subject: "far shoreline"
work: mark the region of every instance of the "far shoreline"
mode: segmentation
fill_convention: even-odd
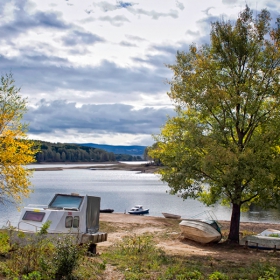
[[[34,163],[28,165],[32,170],[37,171],[62,171],[65,169],[89,169],[94,171],[95,170],[115,170],[132,171],[136,171],[142,173],[154,173],[158,170],[158,166],[151,165],[149,164],[145,161],[139,161],[139,163],[133,162],[134,163],[112,162],[58,162],[51,163],[53,162]],[[62,166],[52,167],[43,167],[45,165],[62,165],[60,164],[67,165],[73,165],[69,167],[65,166],[61,167]],[[42,165],[42,167],[41,167],[32,168],[32,165],[36,165]]]

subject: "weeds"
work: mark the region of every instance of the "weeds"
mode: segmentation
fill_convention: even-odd
[[[86,245],[80,246],[76,244],[71,235],[66,235],[60,236],[60,239],[51,239],[46,238],[47,226],[39,234],[31,237],[25,236],[20,237],[25,245],[9,247],[9,232],[0,231],[0,247],[3,253],[0,262],[0,272],[6,279],[21,280],[55,280],[53,279],[78,280],[112,279],[106,275],[108,267],[114,267],[117,271],[118,275],[122,274],[125,279],[130,280],[150,279],[153,280],[200,280],[204,279],[215,280],[243,279],[252,280],[280,280],[280,276],[279,254],[263,254],[261,260],[257,262],[249,262],[243,263],[239,261],[233,262],[232,260],[217,258],[214,256],[210,257],[191,255],[173,255],[164,253],[157,245],[153,236],[148,234],[144,235],[131,235],[124,237],[121,241],[110,247],[101,255],[88,255]]]
[[[67,280],[78,279],[98,279],[105,269],[105,263],[87,256],[87,251],[88,245],[79,245],[75,242],[76,236],[69,234],[64,234],[56,238],[49,239],[46,236],[49,223],[46,223],[38,234],[28,235],[20,234],[15,240],[20,241],[18,245],[7,248],[5,251],[8,251],[5,260],[0,262],[0,273],[8,279],[19,280],[19,279],[30,280],[58,280],[63,279]],[[7,232],[1,234],[1,244],[9,244],[9,233]]]

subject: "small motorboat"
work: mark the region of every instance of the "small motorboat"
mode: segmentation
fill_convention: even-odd
[[[114,209],[100,209],[100,213],[113,213],[114,211]]]
[[[140,215],[147,214],[149,213],[149,209],[144,209],[142,205],[136,205],[128,211],[129,214]]]
[[[248,235],[241,239],[239,243],[241,245],[245,245],[245,247],[258,248],[258,249],[271,250],[279,250],[280,248],[280,232],[279,230],[271,229],[266,229],[266,230],[258,234],[254,235]]]
[[[181,219],[181,217],[182,216],[173,214],[167,213],[162,213],[162,215],[166,218],[177,219]]]
[[[212,243],[216,243],[220,241],[222,237],[220,229],[216,221],[212,220],[201,220],[185,219],[187,220],[182,220],[179,224],[182,233],[184,237],[184,238],[192,240],[203,244]]]

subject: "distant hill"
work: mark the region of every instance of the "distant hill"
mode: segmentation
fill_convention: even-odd
[[[139,156],[143,157],[146,146],[121,146],[107,145],[91,143],[83,143],[78,145],[94,148],[98,148],[104,150],[108,152],[111,152],[115,154],[125,154],[135,156]]]

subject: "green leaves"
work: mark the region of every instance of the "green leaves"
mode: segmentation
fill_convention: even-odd
[[[170,83],[171,88],[168,95],[176,105],[177,116],[168,120],[159,135],[155,136],[156,146],[149,151],[149,155],[163,163],[164,167],[159,171],[163,180],[169,184],[172,194],[178,193],[184,198],[190,197],[195,198],[199,197],[208,205],[219,201],[245,208],[253,202],[260,205],[270,207],[278,204],[280,192],[279,162],[280,130],[280,89],[279,85],[280,69],[280,57],[279,44],[280,24],[274,29],[270,28],[270,13],[264,9],[255,19],[247,6],[235,23],[221,21],[212,24],[211,39],[211,44],[200,47],[191,44],[188,52],[178,52],[176,64],[167,66],[175,73]],[[209,186],[203,190],[203,185]]]

